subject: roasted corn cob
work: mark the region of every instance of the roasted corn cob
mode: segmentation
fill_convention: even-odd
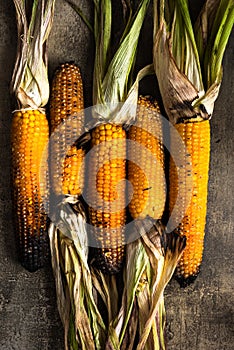
[[[160,110],[158,104],[150,97],[146,97],[140,96],[138,100],[138,105],[136,119],[136,123],[129,128],[128,137],[130,141],[128,149],[128,179],[133,187],[133,196],[129,205],[129,210],[132,217],[134,218],[144,219],[147,215],[155,219],[161,219],[164,209],[166,197],[166,191],[164,171],[164,158],[162,134],[162,122],[159,114]],[[153,134],[150,131],[152,130]]]
[[[210,125],[208,120],[208,121],[180,123],[174,126],[180,135],[187,150],[186,157],[183,162],[184,167],[176,167],[175,163],[171,159],[170,167],[169,205],[171,214],[174,208],[174,219],[178,222],[182,212],[184,216],[176,230],[179,235],[186,236],[186,247],[177,267],[176,276],[182,284],[186,284],[196,277],[198,273],[202,259],[205,232],[206,212],[207,200],[208,180],[210,145]],[[174,207],[177,198],[179,187],[181,195],[181,202],[178,207]],[[182,200],[188,196],[189,191],[191,191],[191,197],[187,208],[185,206],[186,201]],[[191,184],[185,179],[192,176],[192,189],[188,188]],[[175,134],[171,133],[172,148],[176,143],[173,138]],[[189,167],[190,160],[192,164]]]
[[[47,216],[49,196],[48,189],[48,156],[49,126],[44,110],[49,98],[49,86],[47,66],[48,60],[46,43],[52,26],[55,0],[25,2],[14,0],[16,12],[18,36],[18,49],[11,84],[11,90],[16,99],[18,110],[14,112],[11,130],[12,152],[12,173],[14,208],[16,232],[19,243],[19,254],[22,265],[30,271],[34,271],[46,264],[49,253],[47,226],[49,220]]]
[[[84,154],[84,150],[75,146],[74,141],[84,134],[84,118],[82,112],[84,108],[83,95],[83,88],[81,76],[79,68],[74,63],[64,63],[56,71],[52,82],[52,86],[50,102],[50,120],[52,137],[51,150],[51,173],[52,189],[56,195],[67,194],[76,195],[80,195],[82,191],[84,180],[84,168],[83,164]]]
[[[189,2],[185,1],[154,0],[154,34],[153,57],[155,71],[165,111],[171,123],[179,133],[188,151],[187,155],[183,154],[182,147],[178,149],[175,134],[171,138],[171,148],[175,160],[177,152],[184,164],[180,166],[171,162],[170,171],[170,220],[174,228],[179,225],[177,232],[187,237],[187,246],[178,267],[176,274],[181,283],[185,285],[195,278],[199,270],[202,257],[206,212],[210,142],[210,130],[209,121],[212,117],[216,100],[219,94],[223,75],[222,66],[223,57],[234,23],[234,10],[233,1],[220,2],[220,1],[205,2],[195,22],[191,18]],[[187,202],[190,189],[191,191],[191,199],[187,208]],[[189,184],[188,177],[193,178],[193,185]],[[189,153],[191,158],[192,169],[190,169]],[[177,217],[175,222],[173,216]]]
[[[95,147],[88,161],[88,174],[87,199],[89,206],[89,221],[91,228],[91,237],[93,241],[92,245],[96,246],[95,261],[96,265],[105,273],[114,273],[120,270],[123,262],[124,252],[124,227],[126,218],[125,201],[125,184],[121,188],[120,181],[125,179],[126,175],[126,134],[124,130],[120,125],[108,124],[103,124],[98,126],[92,131],[91,140],[92,146]]]
[[[20,251],[20,258],[23,266],[29,270],[34,271],[43,266],[44,262],[48,255],[47,214],[46,204],[48,199],[48,175],[45,169],[41,169],[42,156],[46,156],[46,148],[49,136],[49,131],[48,122],[45,114],[37,110],[28,109],[15,112],[13,117],[11,134],[12,142],[12,162],[13,182],[14,210],[16,214],[16,228],[18,232]]]

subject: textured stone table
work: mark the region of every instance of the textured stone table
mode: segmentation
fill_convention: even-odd
[[[233,175],[234,171],[233,152],[234,68],[234,36],[233,33],[224,58],[224,77],[220,95],[216,103],[214,116],[212,120],[211,160],[207,225],[204,259],[201,273],[194,284],[186,289],[180,289],[176,281],[172,280],[167,288],[165,300],[167,312],[168,350],[232,350],[234,342],[234,270],[233,257],[234,249],[233,226]],[[0,0],[0,163],[0,331],[0,350],[63,350],[63,330],[57,310],[53,274],[50,266],[32,274],[24,270],[18,263],[13,231],[10,174],[10,135],[11,111],[14,105],[9,94],[9,86],[16,53],[16,28],[13,1]],[[57,0],[54,24],[49,43],[49,71],[50,77],[58,64],[67,61],[75,61],[81,68],[84,80],[86,107],[91,103],[93,44],[90,34],[85,26],[64,1]],[[145,43],[141,39],[140,48],[144,55],[139,57],[137,63],[138,68],[150,62],[151,45],[149,32],[151,21],[150,15],[144,29],[144,35],[149,37]],[[157,85],[150,81],[142,85],[142,93],[153,92]],[[89,14],[88,1],[81,1],[84,11]]]

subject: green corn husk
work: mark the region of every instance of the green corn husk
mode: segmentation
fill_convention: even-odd
[[[95,1],[94,24],[94,32],[96,48],[94,67],[93,92],[93,111],[94,123],[100,121],[118,123],[126,123],[135,118],[138,95],[138,89],[139,81],[145,76],[153,73],[153,67],[150,65],[142,69],[138,74],[134,84],[131,78],[135,62],[138,42],[140,33],[145,15],[149,4],[149,0],[141,0],[135,15],[131,9],[128,21],[116,52],[111,57],[111,30],[112,20],[111,16],[112,6],[110,0],[101,0]]]

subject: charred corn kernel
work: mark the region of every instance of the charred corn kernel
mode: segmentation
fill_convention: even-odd
[[[50,104],[50,118],[52,138],[53,138],[51,149],[51,173],[52,187],[55,194],[64,194],[80,195],[84,184],[84,168],[83,164],[84,154],[84,149],[77,149],[74,143],[84,132],[84,117],[81,111],[84,109],[83,94],[83,88],[80,70],[75,64],[65,63],[60,66],[55,73],[52,85]]]
[[[88,172],[87,199],[89,207],[89,220],[92,240],[91,245],[97,247],[95,257],[95,265],[105,273],[115,273],[120,270],[123,262],[124,254],[124,227],[126,219],[125,200],[125,182],[120,182],[126,178],[126,134],[121,126],[109,124],[97,126],[93,131],[91,137],[91,141],[93,148],[95,145],[94,151],[91,155],[88,161]],[[118,130],[118,134],[115,139],[112,138],[113,130]],[[113,139],[116,143],[114,148]]]
[[[177,267],[176,275],[181,284],[185,285],[191,282],[198,274],[202,260],[205,230],[207,204],[208,176],[209,166],[210,144],[210,125],[208,120],[201,122],[192,122],[177,124],[175,127],[182,139],[187,151],[184,161],[183,160],[184,167],[178,168],[172,160],[170,163],[170,188],[169,197],[170,213],[174,209],[173,214],[178,221],[182,211],[185,215],[176,230],[178,234],[186,236],[186,247]],[[182,200],[180,201],[179,205],[174,208],[179,190],[180,190]],[[184,199],[190,194],[188,205]],[[172,133],[171,141],[172,147],[174,143],[173,138],[174,133]],[[192,176],[192,181],[186,180]]]
[[[48,175],[45,163],[47,159],[46,147],[48,143],[49,135],[49,129],[46,115],[36,110],[22,110],[14,113],[13,117],[11,133],[12,145],[12,167],[14,206],[16,231],[19,242],[19,248],[20,258],[23,266],[30,271],[34,271],[43,266],[48,257],[49,251],[47,231],[48,217],[47,219],[48,191]]]
[[[139,96],[136,120],[136,123],[129,128],[128,138],[130,141],[128,149],[128,178],[133,188],[133,196],[129,204],[129,210],[132,217],[142,219],[148,216],[152,217],[154,219],[161,219],[164,209],[166,197],[166,191],[164,171],[164,156],[162,134],[162,122],[159,114],[160,110],[157,102],[150,97]]]

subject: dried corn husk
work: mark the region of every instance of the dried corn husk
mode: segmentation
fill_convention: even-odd
[[[105,338],[105,325],[96,303],[93,288],[93,275],[88,264],[88,241],[86,227],[85,214],[77,198],[69,197],[58,205],[53,222],[50,226],[49,232],[52,260],[52,264],[56,285],[57,297],[59,313],[64,326],[65,334],[65,349],[102,349]],[[73,208],[74,205],[79,206],[78,210]]]
[[[178,261],[185,247],[185,238],[182,238],[175,234],[166,235],[160,222],[156,223],[148,233],[148,224],[146,227],[143,221],[135,222],[136,228],[140,233],[142,237],[127,245],[127,255],[124,273],[124,288],[121,308],[117,317],[110,325],[110,329],[107,349],[135,349],[139,350],[148,349],[166,349],[165,338],[165,311],[163,295],[164,290],[171,278]]]
[[[35,109],[43,107],[47,104],[49,97],[48,64],[47,53],[47,41],[52,25],[55,1],[56,0],[51,0],[33,1],[32,13],[29,24],[26,15],[26,5],[25,1],[19,0],[14,0],[17,13],[17,25],[19,36],[16,61],[13,73],[11,90],[15,95],[20,107],[22,106],[26,108],[29,107]]]
[[[158,0],[154,0],[154,45],[153,49],[154,65],[165,109],[170,120],[173,124],[190,119],[199,121],[205,119],[210,119],[213,113],[214,104],[218,96],[222,78],[222,58],[233,26],[234,18],[234,4],[232,0],[225,0],[219,1],[207,0],[194,27],[192,24],[189,11],[188,1],[179,0],[169,5],[169,1]]]

